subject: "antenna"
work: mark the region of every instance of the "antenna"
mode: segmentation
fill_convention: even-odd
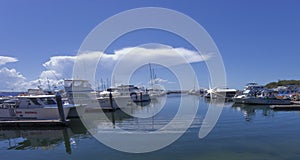
[[[48,90],[50,91],[51,90],[50,83],[49,79],[47,77]]]
[[[106,79],[106,90],[110,87],[109,83],[109,79],[107,77]]]

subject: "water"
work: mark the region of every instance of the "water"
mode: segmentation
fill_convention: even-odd
[[[97,141],[85,128],[79,120],[73,119],[70,127],[66,128],[50,128],[20,129],[8,128],[0,130],[0,159],[67,159],[77,160],[88,159],[134,159],[138,160],[143,159],[201,159],[208,160],[212,159],[245,160],[260,160],[270,159],[275,160],[290,159],[292,160],[300,158],[300,111],[280,111],[276,112],[265,106],[247,106],[243,105],[237,106],[230,103],[226,103],[217,124],[210,134],[202,140],[198,138],[199,130],[208,107],[208,103],[212,103],[212,107],[220,107],[217,103],[207,102],[203,98],[195,96],[182,96],[190,103],[185,106],[194,109],[199,105],[199,109],[191,127],[184,134],[181,138],[167,147],[160,150],[148,153],[139,154],[125,153],[110,148]],[[156,116],[149,118],[134,118],[120,111],[113,113],[106,113],[109,118],[114,120],[114,124],[109,121],[103,120],[96,121],[100,124],[97,125],[112,131],[117,126],[130,131],[153,131],[162,127],[169,122],[176,113],[180,102],[180,96],[168,96],[166,101],[159,101],[153,102],[149,107],[133,107],[125,112],[139,116],[143,116],[159,112]],[[165,104],[164,108],[160,107]],[[88,113],[92,115],[96,113]]]

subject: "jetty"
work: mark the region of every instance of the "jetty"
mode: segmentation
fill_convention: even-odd
[[[270,105],[270,108],[274,110],[300,110],[300,101],[292,101],[292,104],[288,105]]]

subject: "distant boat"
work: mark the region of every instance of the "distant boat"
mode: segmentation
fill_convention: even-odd
[[[71,104],[84,105],[86,106],[86,110],[103,109],[108,110],[122,108],[127,107],[127,105],[133,102],[143,102],[151,100],[149,94],[141,89],[132,85],[122,85],[112,88],[108,88],[107,91],[97,92],[93,90],[90,83],[86,80],[66,80],[64,85],[66,93],[68,100]]]
[[[188,94],[192,95],[203,96],[206,94],[206,90],[204,89],[197,90],[193,89],[192,89],[188,91]]]
[[[4,101],[0,109],[0,118],[4,120],[15,119],[34,119],[45,120],[58,119],[60,118],[57,106],[57,103],[55,99],[55,95],[37,95],[33,96],[18,96],[15,98]],[[75,106],[68,104],[67,104],[63,106],[63,109],[65,117],[66,118],[67,117],[70,109]]]
[[[205,94],[205,98],[216,99],[225,98],[225,100],[232,100],[232,98],[236,95],[237,91],[236,89],[224,88],[213,88],[215,89],[211,89],[207,90],[207,93]]]
[[[250,83],[246,85],[241,95],[236,95],[233,99],[234,102],[240,104],[244,104],[263,105],[286,105],[291,104],[291,101],[288,99],[277,99],[272,90],[268,90],[263,87],[265,86],[259,85],[256,83]]]
[[[273,98],[261,97],[257,97],[241,95],[239,96],[238,96],[233,99],[235,103],[245,104],[262,105],[286,105],[291,104],[291,101],[288,99],[281,99]]]
[[[114,88],[110,88],[106,90],[113,93],[114,93],[113,96],[116,101],[119,101],[119,99],[123,99],[130,98],[132,102],[144,102],[151,101],[150,95],[144,90],[133,85],[120,85]],[[101,93],[100,94],[101,96]]]

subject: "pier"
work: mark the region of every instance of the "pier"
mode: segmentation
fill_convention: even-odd
[[[270,108],[274,110],[300,110],[300,101],[292,101],[292,104],[290,105],[270,105]]]

